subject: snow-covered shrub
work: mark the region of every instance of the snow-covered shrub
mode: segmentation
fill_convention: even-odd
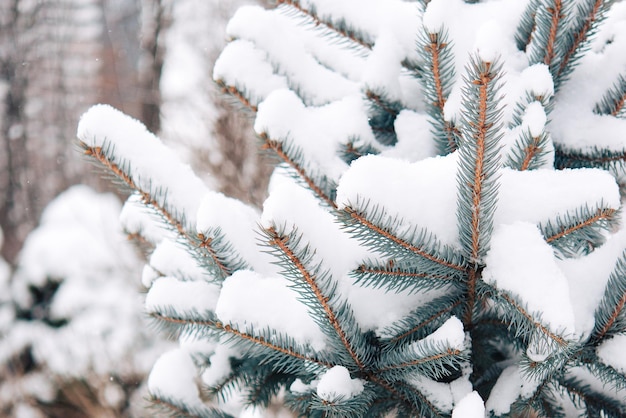
[[[12,321],[1,321],[0,360],[0,410],[3,416],[19,416],[27,410],[39,411],[39,416],[71,416],[73,409],[83,416],[118,416],[128,412],[130,398],[135,394],[157,356],[165,347],[147,328],[146,318],[142,311],[142,300],[139,276],[142,262],[135,249],[122,233],[119,225],[120,203],[114,195],[97,193],[86,186],[79,185],[68,189],[49,204],[42,214],[39,226],[28,237],[20,254],[16,271],[10,279],[0,274],[2,312],[11,317]]]
[[[103,164],[134,192],[125,207],[124,227],[156,245],[142,278],[149,289],[145,306],[154,321],[180,339],[180,347],[159,358],[148,379],[153,402],[171,415],[221,417],[254,414],[278,397],[299,416],[376,417],[580,416],[620,417],[626,415],[626,365],[622,352],[626,346],[626,232],[619,226],[619,184],[625,180],[626,124],[624,117],[626,58],[626,3],[596,0],[422,0],[279,0],[275,8],[241,7],[228,26],[229,43],[215,65],[214,80],[254,115],[261,146],[279,159],[262,212],[210,190],[141,124],[107,106],[95,106],[82,117],[77,133],[86,154]]]

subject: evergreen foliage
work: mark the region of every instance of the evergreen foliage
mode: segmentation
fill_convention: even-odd
[[[310,417],[583,416],[625,416],[626,366],[619,351],[625,347],[626,237],[620,228],[619,182],[624,181],[623,76],[614,72],[621,55],[608,44],[593,45],[593,35],[601,38],[602,22],[626,23],[626,6],[608,1],[528,0],[510,12],[511,2],[456,2],[447,9],[444,1],[329,2],[280,0],[276,9],[242,8],[229,24],[231,40],[214,68],[216,82],[256,116],[255,127],[263,147],[280,161],[262,213],[205,188],[139,124],[107,107],[95,107],[82,117],[78,135],[85,152],[103,164],[140,197],[127,204],[149,207],[123,220],[128,232],[142,234],[157,247],[143,276],[150,288],[145,307],[158,326],[180,339],[181,348],[158,361],[149,381],[154,403],[173,416],[226,417],[254,407],[267,408],[277,397],[297,415]],[[598,131],[621,137],[617,143],[562,136],[570,122],[561,117],[581,76],[575,73],[591,50],[618,80],[588,107],[586,116]],[[518,24],[501,34],[483,16],[499,11]],[[486,403],[468,412],[461,401],[475,390]],[[626,31],[613,29],[611,43],[626,42]],[[477,36],[475,46],[453,35]],[[154,236],[149,228],[153,223],[167,226]],[[158,249],[173,241],[169,255]]]

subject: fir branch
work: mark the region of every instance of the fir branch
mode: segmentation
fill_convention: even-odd
[[[446,120],[444,114],[444,107],[454,83],[455,75],[452,47],[448,39],[447,31],[443,29],[436,33],[429,33],[425,28],[418,38],[418,52],[425,63],[424,68],[429,71],[422,71],[421,81],[426,99],[427,110],[430,117],[440,154],[444,155],[455,151],[457,147],[458,133],[452,122]]]
[[[340,151],[340,155],[343,161],[349,164],[353,161],[365,155],[375,155],[381,153],[378,149],[368,144],[360,145],[357,146],[358,138],[353,138],[348,142],[342,145],[342,147]]]
[[[417,256],[433,266],[429,267],[425,265],[421,267],[434,274],[440,270],[440,274],[461,277],[465,275],[467,267],[462,258],[451,248],[439,245],[433,236],[424,230],[418,231],[416,228],[403,234],[398,234],[393,230],[399,227],[400,221],[393,220],[383,223],[382,219],[390,219],[382,209],[370,209],[367,204],[357,201],[355,208],[348,206],[337,212],[338,217],[348,231],[365,244],[376,250],[389,255],[393,258],[413,258]],[[388,244],[393,244],[392,248]]]
[[[334,201],[334,195],[336,191],[336,186],[331,182],[326,179],[319,176],[315,176],[308,172],[298,161],[297,155],[299,155],[299,151],[292,146],[285,147],[285,143],[270,139],[266,132],[259,135],[263,142],[262,149],[273,151],[278,158],[294,170],[300,180],[324,203],[332,209],[336,209],[337,205]]]
[[[324,361],[314,357],[305,355],[294,349],[295,343],[289,338],[273,338],[273,340],[284,340],[290,343],[286,346],[275,343],[265,337],[242,331],[229,324],[225,324],[218,320],[202,319],[198,319],[198,314],[182,315],[177,315],[161,312],[150,312],[150,317],[158,321],[177,328],[179,334],[188,333],[197,333],[207,329],[211,332],[217,331],[222,334],[237,338],[238,340],[249,343],[260,348],[270,350],[275,353],[306,362],[314,364],[327,368],[333,367],[333,364]]]
[[[393,336],[383,340],[383,352],[396,347],[397,345],[406,344],[416,340],[424,338],[428,335],[433,332],[446,321],[463,302],[462,295],[447,295],[440,297],[417,309],[405,318],[391,325],[389,328],[382,331],[382,335],[393,335]]]
[[[551,6],[547,7],[546,9],[551,18],[549,32],[545,46],[545,54],[542,62],[550,67],[552,65],[555,58],[556,52],[555,53],[557,39],[558,29],[564,18],[563,7],[562,0],[553,0]]]
[[[405,380],[416,374],[421,376],[425,376],[431,379],[436,380],[452,375],[455,370],[459,370],[462,366],[469,358],[468,352],[455,347],[450,347],[447,343],[441,342],[430,342],[426,340],[421,340],[405,347],[400,347],[396,350],[386,352],[381,361],[378,369],[374,372],[389,381]]]
[[[548,148],[550,144],[550,138],[545,131],[538,136],[533,136],[528,128],[520,133],[520,135],[513,146],[506,162],[504,166],[520,171],[532,170],[541,167],[544,163],[545,158],[549,152]]]
[[[626,250],[617,260],[614,268],[607,283],[604,294],[595,312],[595,325],[592,334],[592,341],[596,346],[607,337],[614,334],[626,331],[626,317],[624,309],[626,305]]]
[[[477,282],[477,294],[480,298],[485,300],[491,298],[496,305],[502,307],[503,309],[499,316],[502,320],[508,323],[516,338],[522,337],[523,339],[528,340],[534,331],[537,331],[545,336],[563,350],[567,349],[570,345],[570,342],[560,335],[552,331],[540,321],[542,320],[534,316],[518,301],[516,297],[494,287],[481,280]]]
[[[321,26],[336,34],[339,38],[346,39],[368,50],[373,49],[373,42],[365,38],[362,33],[348,26],[346,22],[342,20],[337,22],[334,22],[329,18],[319,16],[314,8],[308,9],[303,6],[302,5],[299,0],[277,0],[277,5],[282,6],[286,6],[298,11],[303,15],[308,17],[313,22],[314,26]]]
[[[596,114],[605,115],[609,115],[617,117],[626,117],[626,77],[620,74],[617,81],[613,86],[603,97],[600,103],[595,106],[594,111]]]
[[[626,160],[626,148],[619,150],[614,150],[595,147],[590,150],[585,152],[578,150],[568,149],[558,144],[555,144],[555,166],[557,169],[572,168],[601,168],[619,175],[624,171]]]
[[[618,418],[622,417],[626,414],[626,410],[620,402],[596,391],[589,385],[574,377],[567,377],[559,380],[559,385],[566,391],[573,403],[577,406],[584,406],[588,413],[588,416],[594,416],[610,418],[613,417]]]
[[[109,152],[101,147],[91,147],[86,144],[81,142],[85,154],[93,158],[99,162],[118,178],[129,188],[138,194],[144,204],[154,209],[168,224],[174,228],[177,233],[188,247],[193,250],[207,250],[213,263],[218,269],[220,277],[226,277],[232,273],[231,269],[225,265],[224,260],[226,260],[226,256],[219,256],[216,250],[207,242],[202,245],[198,245],[198,240],[188,232],[183,221],[173,214],[165,205],[160,203],[152,197],[152,193],[144,190],[140,188],[130,175],[108,156]],[[194,254],[197,259],[202,259],[202,257]]]
[[[372,288],[383,288],[389,291],[402,292],[408,289],[410,293],[414,293],[426,290],[440,289],[455,284],[460,284],[458,278],[445,275],[428,273],[423,271],[418,268],[406,267],[392,262],[382,266],[379,265],[363,264],[350,274],[355,278],[355,283]]]
[[[493,63],[485,62],[478,57],[472,57],[465,80],[463,107],[463,130],[462,141],[459,148],[459,168],[457,172],[458,193],[457,204],[457,221],[461,243],[468,259],[475,263],[480,261],[488,249],[497,197],[497,188],[498,172],[500,167],[499,152],[500,147],[499,142],[502,136],[500,122],[502,115],[502,109],[498,107],[500,99],[498,95],[501,66],[497,61]]]
[[[531,42],[533,33],[535,30],[535,15],[538,4],[538,0],[530,0],[522,15],[517,29],[515,34],[515,38],[517,46],[520,51],[526,51],[527,47]]]
[[[587,207],[578,208],[572,216],[569,212],[548,221],[546,224],[540,223],[539,227],[547,242],[556,248],[563,255],[567,257],[578,256],[583,254],[587,254],[604,243],[608,234],[618,221],[617,213],[617,209],[606,207],[601,201],[594,210]]]
[[[366,363],[359,356],[346,332],[343,328],[334,310],[329,304],[330,297],[323,292],[318,283],[317,279],[305,266],[302,260],[298,257],[290,246],[288,237],[280,234],[272,227],[264,229],[270,238],[269,245],[280,250],[284,255],[298,271],[302,279],[313,293],[317,301],[323,310],[324,314],[340,340],[343,346],[360,371],[366,370]]]
[[[230,95],[235,98],[247,109],[253,113],[256,113],[258,109],[257,105],[252,104],[251,102],[245,95],[241,90],[234,86],[227,85],[223,80],[219,79],[214,81],[219,88],[222,93]]]
[[[569,44],[565,50],[560,62],[559,68],[555,78],[558,82],[562,82],[563,76],[567,74],[571,71],[571,66],[575,61],[581,50],[600,20],[610,1],[604,0],[595,0],[591,6],[589,1],[578,6],[576,26],[573,30],[573,32],[568,38]],[[585,6],[590,6],[590,7],[587,11]]]

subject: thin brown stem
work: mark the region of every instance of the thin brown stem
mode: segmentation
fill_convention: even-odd
[[[258,109],[256,105],[253,105],[245,95],[238,89],[234,86],[227,85],[223,80],[216,80],[217,85],[218,85],[223,93],[231,95],[240,101],[244,107],[255,113],[256,113]]]
[[[304,168],[294,161],[283,149],[282,145],[279,141],[271,140],[266,133],[261,133],[260,136],[264,142],[263,149],[270,149],[283,161],[295,170],[300,177],[315,194],[328,205],[335,210],[337,207],[336,203],[321,189],[307,173]]]
[[[533,137],[533,142],[525,148],[525,157],[520,168],[520,171],[524,171],[528,169],[528,168],[535,157],[542,149],[538,145],[540,141],[540,137]]]
[[[588,16],[585,17],[584,22],[579,31],[574,36],[572,44],[564,56],[559,68],[557,75],[557,77],[561,75],[576,52],[579,47],[587,38],[588,33],[591,27],[596,20],[600,9],[605,1],[606,0],[596,0],[596,1]]]
[[[546,10],[552,15],[550,29],[545,50],[544,60],[544,64],[550,66],[554,58],[555,54],[555,45],[557,37],[558,29],[559,24],[563,18],[562,9],[563,9],[562,0],[554,0],[553,7],[550,7]]]
[[[228,324],[224,324],[218,321],[207,321],[169,317],[159,313],[154,312],[149,315],[158,320],[173,324],[181,325],[202,326],[222,331],[240,338],[247,341],[270,349],[295,358],[305,361],[318,364],[329,368],[333,367],[333,364],[327,363],[315,358],[303,355],[295,351],[291,347],[285,348],[269,342],[260,336],[255,336],[239,330]]]
[[[432,255],[421,248],[413,245],[401,239],[384,229],[371,222],[351,207],[345,207],[344,210],[355,220],[367,228],[391,241],[409,251],[424,258],[446,267],[459,271],[464,272],[466,271],[466,267],[452,263]]]
[[[194,247],[196,246],[196,241],[190,236],[181,222],[162,205],[151,196],[150,193],[140,188],[131,177],[126,173],[114,162],[107,157],[101,147],[91,147],[84,143],[81,144],[85,150],[84,153],[98,161],[126,184],[131,189],[139,193],[143,203],[152,207],[160,213],[167,221],[171,225],[175,228],[178,234]],[[215,253],[209,242],[201,247],[207,249],[214,262],[226,277],[231,274],[227,267],[223,265]]]
[[[383,372],[391,370],[413,366],[437,360],[448,357],[457,356],[461,354],[461,350],[456,349],[448,348],[445,353],[440,353],[430,356],[410,361],[392,365],[388,366],[379,370]]]
[[[348,39],[357,44],[367,49],[371,50],[373,46],[364,40],[359,38],[345,30],[336,27],[332,22],[323,20],[315,13],[303,7],[302,6],[299,1],[289,0],[277,0],[277,5],[285,4],[297,10],[301,13],[312,19],[316,26],[323,26],[343,37]]]
[[[597,222],[601,220],[608,220],[612,219],[616,212],[616,209],[608,208],[600,208],[596,211],[595,215],[585,220],[584,221],[563,229],[559,232],[551,236],[545,238],[548,243],[549,243],[559,239],[572,233],[583,228],[590,226]]]
[[[414,327],[407,331],[395,337],[390,340],[392,342],[396,342],[405,338],[414,333],[418,331],[432,322],[436,319],[449,312],[461,304],[461,299],[450,306],[434,314]]]
[[[302,262],[288,245],[288,238],[284,236],[279,235],[275,229],[271,227],[265,230],[271,237],[269,244],[279,249],[299,271],[302,278],[312,291],[324,311],[325,315],[352,359],[360,370],[365,370],[365,365],[352,346],[333,309],[329,304],[330,297],[324,294],[317,283],[317,278],[309,272]]]
[[[540,323],[536,322],[528,312],[524,309],[514,300],[506,294],[499,295],[506,301],[510,304],[519,312],[530,322],[537,328],[545,335],[554,341],[559,345],[563,347],[567,345],[566,340],[550,331],[550,330]]]
[[[602,329],[598,333],[594,335],[595,339],[599,341],[603,338],[616,321],[618,317],[624,308],[626,304],[626,292],[625,292],[615,307],[609,319]]]

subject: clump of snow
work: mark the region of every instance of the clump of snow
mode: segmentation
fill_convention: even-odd
[[[534,101],[528,105],[526,109],[522,118],[522,126],[528,128],[530,132],[533,137],[539,137],[543,133],[547,121],[547,117],[543,106],[539,101]]]
[[[155,248],[150,257],[149,266],[159,275],[176,277],[181,279],[198,281],[208,279],[206,271],[201,268],[191,254],[178,242],[168,239],[163,239]],[[146,274],[150,273],[146,270]]]
[[[311,382],[311,384],[305,384],[301,379],[297,378],[296,378],[289,388],[289,391],[293,393],[307,393],[316,388],[317,384],[320,381],[314,380],[316,381]]]
[[[465,335],[462,322],[455,316],[452,316],[434,332],[429,334],[425,339],[412,344],[425,343],[443,342],[452,349],[462,350],[464,347]]]
[[[454,408],[452,414],[452,418],[484,418],[485,414],[485,406],[483,401],[479,394],[475,391],[474,391],[464,397]]]
[[[425,113],[418,113],[404,108],[397,116],[394,122],[394,127],[397,137],[397,142],[394,146],[382,151],[380,155],[392,158],[406,160],[410,162],[415,162],[427,158],[436,156],[438,151],[435,142],[432,140],[431,127],[428,117]]]
[[[626,335],[616,335],[609,339],[602,342],[597,349],[597,355],[602,362],[615,368],[619,373],[624,374],[626,373],[626,357],[624,354],[624,347],[626,347]]]
[[[487,411],[492,412],[497,415],[509,414],[511,405],[520,397],[527,398],[536,390],[538,383],[527,379],[517,366],[511,366],[503,370],[491,392],[485,406]]]
[[[427,7],[422,17],[422,22],[426,30],[430,33],[436,33],[444,28],[445,17],[449,9],[449,8],[445,1],[432,0],[434,1],[429,2]]]
[[[604,294],[610,276],[615,266],[616,260],[621,257],[626,247],[626,230],[622,229],[617,233],[610,236],[605,244],[585,257],[560,260],[558,264],[570,283],[570,295],[575,312],[576,326],[577,333],[582,336],[588,336],[592,331],[595,325],[595,312]]]
[[[386,94],[393,98],[401,98],[402,94],[399,82],[399,77],[402,69],[401,62],[404,58],[398,42],[391,31],[383,31],[377,39],[373,49],[367,59],[363,74],[362,82],[366,85],[374,88],[382,86]]]
[[[334,366],[322,375],[317,386],[317,394],[322,399],[330,402],[349,399],[363,392],[364,386],[362,379],[352,379],[347,369],[342,366]]]
[[[256,329],[271,328],[288,335],[303,344],[309,344],[319,351],[325,347],[325,337],[303,303],[297,299],[298,295],[294,290],[289,287],[289,282],[281,277],[264,277],[255,272],[242,270],[236,272],[224,281],[222,289],[215,311],[220,320],[226,323],[230,323],[242,330],[252,326]]]
[[[479,27],[476,37],[476,41],[474,49],[477,50],[479,56],[482,61],[492,63],[500,56],[505,49],[507,44],[507,40],[500,25],[497,20],[490,20]]]
[[[532,93],[534,97],[541,97],[547,99],[551,98],[554,94],[554,83],[548,66],[545,64],[539,63],[541,64],[535,64],[528,67],[523,70],[520,75],[520,84],[524,90]]]
[[[189,166],[181,163],[174,153],[155,136],[147,130],[143,124],[108,105],[95,105],[80,117],[77,134],[78,138],[89,147],[102,147],[104,151],[109,150],[107,157],[112,159],[119,167],[125,167],[125,173],[130,176],[136,187],[143,191],[152,193],[152,198],[173,215],[182,217],[183,213],[189,226],[195,225],[195,219],[201,198],[208,190],[202,181],[194,174]],[[133,162],[126,167],[129,161]]]
[[[212,386],[220,384],[227,377],[232,373],[231,365],[230,361],[231,357],[238,357],[236,350],[225,344],[218,344],[215,348],[214,352],[209,359],[210,366],[203,371],[202,376],[202,382],[207,385]]]
[[[182,312],[204,312],[214,309],[216,304],[219,292],[219,288],[217,285],[201,281],[182,281],[172,277],[163,277],[154,281],[146,297],[145,305],[148,312],[152,312],[156,311],[160,308],[167,307]]]
[[[196,367],[189,353],[182,349],[174,349],[162,355],[154,365],[148,379],[148,386],[151,393],[157,396],[174,399],[185,404],[188,408],[202,407],[202,402],[199,392],[196,380],[198,376]]]
[[[495,229],[491,239],[491,248],[485,259],[486,266],[483,272],[483,280],[499,289],[507,291],[519,297],[521,301],[527,305],[531,312],[541,317],[541,322],[555,332],[563,332],[567,334],[573,334],[575,330],[574,312],[569,295],[569,286],[567,280],[559,268],[552,249],[546,242],[538,228],[532,224],[520,222],[509,225],[503,225]],[[534,260],[530,264],[527,260]]]

